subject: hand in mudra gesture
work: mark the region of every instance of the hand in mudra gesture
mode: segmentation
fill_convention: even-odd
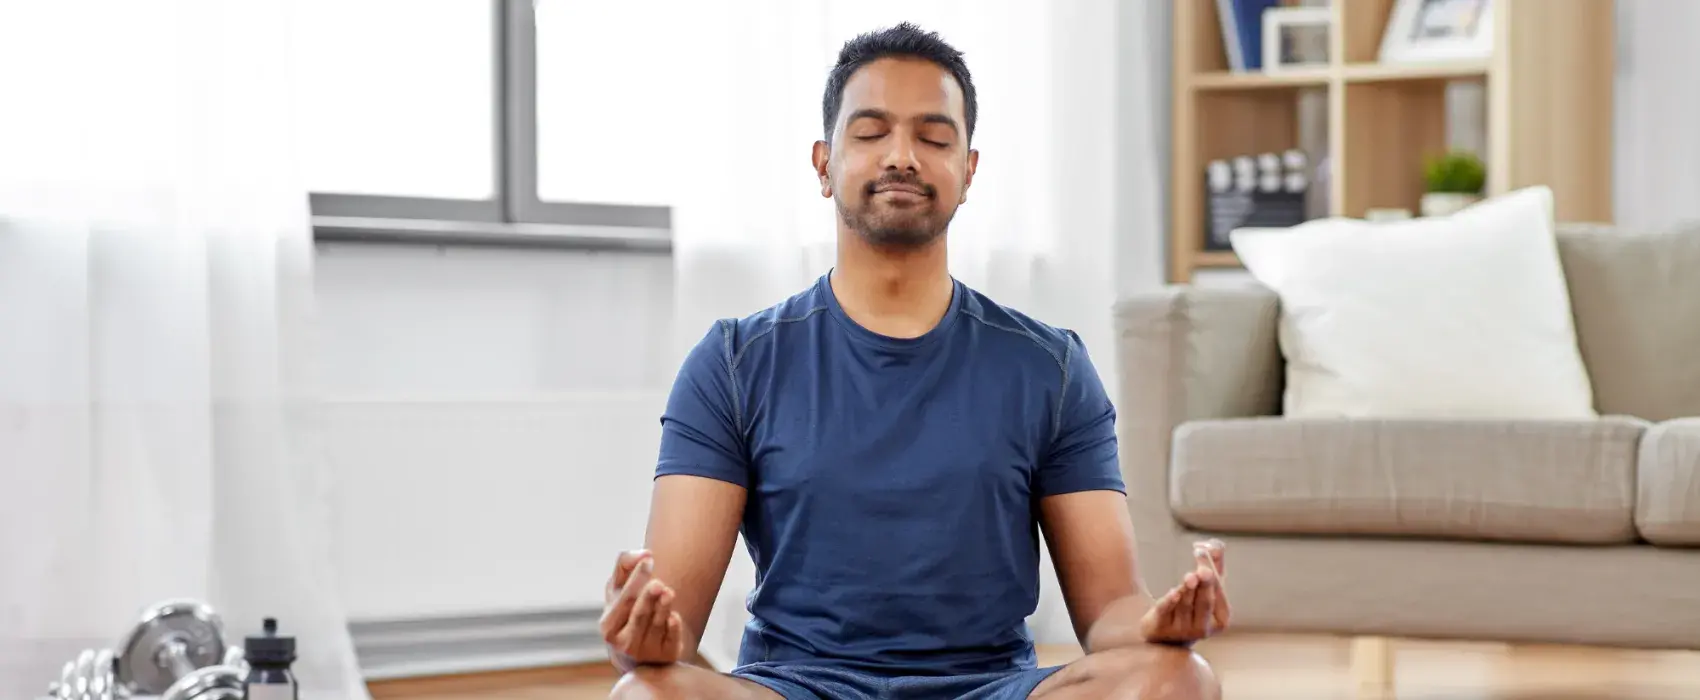
[[[625,657],[635,664],[667,664],[679,661],[684,655],[684,639],[681,616],[671,608],[675,594],[669,586],[653,576],[653,561],[647,551],[633,551],[620,554],[613,574],[605,590],[605,610],[600,621],[600,633],[612,651]]]
[[[1223,582],[1225,570],[1225,543],[1215,539],[1194,544],[1195,569],[1187,574],[1181,583],[1157,600],[1141,619],[1141,632],[1148,642],[1172,644],[1191,644],[1224,630],[1229,624],[1230,610]]]

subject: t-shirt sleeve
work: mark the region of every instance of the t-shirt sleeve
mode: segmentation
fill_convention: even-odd
[[[737,403],[730,359],[732,337],[729,324],[720,321],[688,353],[677,374],[661,419],[662,431],[656,477],[681,474],[712,478],[747,487],[750,481],[750,471],[741,429],[742,421]]]
[[[1083,344],[1075,333],[1069,332],[1064,365],[1064,377],[1049,448],[1039,467],[1036,480],[1037,495],[1041,497],[1088,490],[1126,491],[1119,465],[1115,409]]]

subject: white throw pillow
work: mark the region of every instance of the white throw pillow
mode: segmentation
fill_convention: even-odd
[[[1232,246],[1252,276],[1279,295],[1282,311],[1278,334],[1287,365],[1284,413],[1294,417],[1353,417],[1562,419],[1595,417],[1591,383],[1580,354],[1567,287],[1554,234],[1552,194],[1547,187],[1532,187],[1492,198],[1449,216],[1378,222],[1339,218],[1319,219],[1286,229],[1240,229],[1231,235]]]

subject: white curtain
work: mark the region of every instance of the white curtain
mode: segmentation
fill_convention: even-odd
[[[1118,83],[1131,70],[1143,90],[1150,70],[1142,61],[1118,64],[1117,33],[1121,16],[1112,0],[1029,1],[1025,0],[747,0],[733,13],[683,8],[677,18],[696,28],[681,104],[688,105],[692,134],[679,147],[675,217],[677,345],[680,352],[705,334],[714,318],[745,316],[800,290],[832,266],[835,231],[833,204],[820,197],[809,159],[811,144],[821,136],[821,101],[827,74],[842,43],[857,34],[907,20],[934,31],[964,52],[981,100],[974,146],[982,152],[976,179],[949,232],[952,274],[996,300],[1082,334],[1108,386],[1116,387],[1110,315],[1115,291],[1116,154],[1127,154],[1117,122]],[[754,570],[740,545],[704,636],[703,653],[712,663],[728,667],[736,656]],[[1039,637],[1069,640],[1068,623],[1046,562],[1045,599],[1032,622]],[[1146,163],[1152,164],[1149,133],[1135,135]]]
[[[1621,0],[1616,3],[1618,43],[1615,94],[1615,219],[1620,226],[1659,228],[1683,222],[1700,220],[1700,129],[1700,88],[1695,87],[1693,70],[1700,62],[1700,3],[1683,0]]]
[[[0,184],[0,495],[0,697],[35,697],[79,649],[112,647],[143,608],[161,599],[187,597],[208,601],[224,616],[228,643],[238,644],[270,615],[299,640],[298,674],[306,697],[366,698],[330,570],[326,464],[319,456],[310,383],[311,245],[306,198],[297,182],[287,125],[285,1],[11,2],[0,4]]]

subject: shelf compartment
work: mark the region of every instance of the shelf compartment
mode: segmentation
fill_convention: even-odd
[[[1326,149],[1326,124],[1310,127],[1317,133],[1302,134],[1305,113],[1326,121],[1327,85],[1268,85],[1265,89],[1192,91],[1176,105],[1174,139],[1176,158],[1171,180],[1175,198],[1172,219],[1171,275],[1183,279],[1195,267],[1239,267],[1239,259],[1230,251],[1208,249],[1206,175],[1205,168],[1209,161],[1302,149],[1310,155],[1312,178],[1317,160]],[[1313,194],[1306,196],[1306,207],[1314,216]]]
[[[1421,81],[1352,83],[1345,86],[1342,160],[1346,177],[1340,179],[1337,191],[1341,197],[1336,214],[1360,219],[1372,208],[1403,208],[1417,213],[1424,188],[1423,166],[1427,158],[1444,153],[1447,147],[1446,81],[1440,80]]]
[[[1197,96],[1198,110],[1194,124],[1199,170],[1191,175],[1195,177],[1203,175],[1202,166],[1212,160],[1268,152],[1280,152],[1297,146],[1299,142],[1298,104],[1299,88],[1288,87],[1284,89],[1237,92],[1212,92]]]

